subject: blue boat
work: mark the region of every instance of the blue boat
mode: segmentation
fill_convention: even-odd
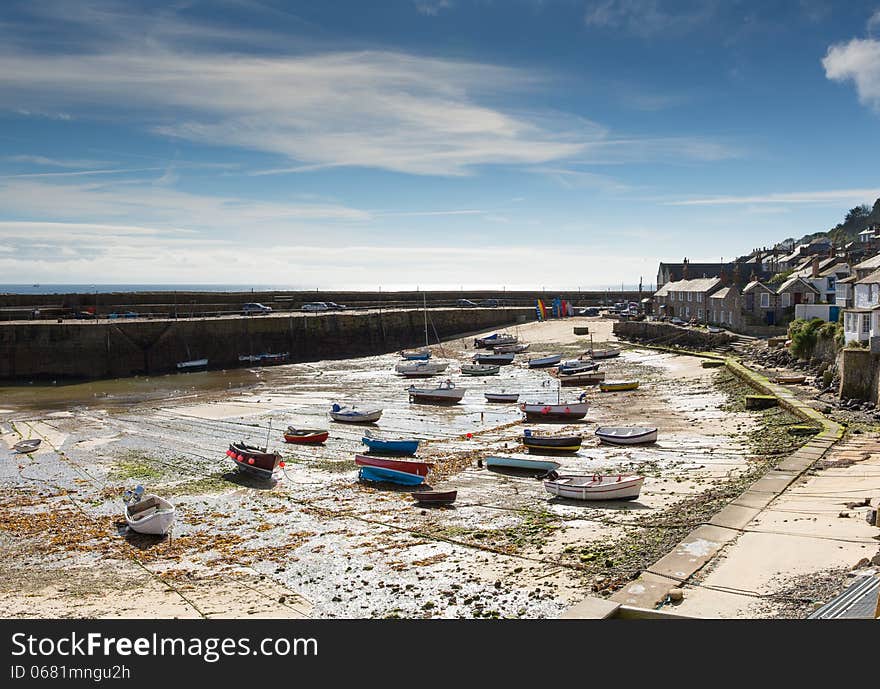
[[[362,439],[362,443],[368,447],[370,452],[385,454],[403,455],[410,456],[415,454],[419,446],[419,440],[415,439],[390,440],[375,437],[367,431]]]
[[[486,468],[499,468],[525,470],[539,472],[548,472],[556,470],[561,466],[559,463],[552,461],[510,457],[493,456],[485,458]]]
[[[362,466],[359,471],[359,478],[363,480],[378,482],[390,482],[410,486],[420,485],[424,482],[425,477],[421,475],[379,467],[367,466]]]
[[[425,348],[420,350],[404,350],[399,353],[402,359],[413,361],[428,361],[431,357],[431,353],[429,349]]]

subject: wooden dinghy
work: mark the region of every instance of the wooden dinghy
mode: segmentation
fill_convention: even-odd
[[[491,456],[484,459],[487,468],[504,469],[512,469],[522,471],[545,473],[558,469],[561,465],[557,462],[546,460],[539,460],[513,457]]]
[[[448,505],[454,503],[457,497],[457,490],[443,491],[437,491],[429,490],[427,491],[416,491],[411,494],[418,504],[423,505]]]
[[[800,384],[805,382],[807,376],[800,374],[779,374],[774,377],[774,381],[779,384],[787,385],[792,384]]]
[[[41,443],[41,439],[37,438],[18,441],[20,442],[13,445],[13,449],[17,452],[23,454],[31,453],[38,449]]]
[[[495,346],[492,349],[494,354],[514,353],[515,354],[524,352],[528,350],[531,344],[526,343],[519,343],[517,344],[510,344]]]
[[[604,381],[599,383],[599,387],[602,392],[613,392],[634,390],[639,387],[639,382],[631,380],[629,381]]]
[[[619,445],[627,445],[644,444],[656,442],[658,435],[658,429],[654,427],[617,427],[605,426],[596,429],[595,434],[602,442]]]
[[[536,402],[525,402],[520,405],[520,409],[525,413],[528,420],[548,420],[561,421],[576,420],[584,418],[588,410],[588,403],[582,401],[566,403],[551,404]]]
[[[448,380],[442,383],[438,386],[433,388],[419,388],[412,386],[408,387],[409,399],[413,402],[422,402],[442,404],[455,404],[461,401],[466,391],[466,388],[457,388],[452,381]]]
[[[526,362],[529,369],[543,368],[547,368],[558,365],[562,358],[562,354],[558,354],[534,359],[530,359]]]
[[[488,392],[484,393],[487,402],[500,403],[514,403],[518,401],[519,393],[507,393],[503,392]]]
[[[247,445],[244,441],[231,444],[226,454],[233,462],[238,470],[265,480],[271,480],[276,470],[284,467],[283,457],[277,452],[269,452],[267,448]]]
[[[448,362],[426,361],[407,361],[400,363],[395,366],[395,372],[405,377],[428,377],[441,374],[447,370]]]
[[[462,375],[475,376],[480,376],[497,375],[500,371],[500,365],[476,364],[463,364],[461,367],[461,371]]]
[[[404,472],[382,467],[372,466],[361,466],[358,476],[360,480],[375,482],[387,482],[410,486],[414,486],[423,484],[425,479],[422,475]]]
[[[366,430],[362,439],[362,443],[368,447],[370,452],[411,456],[415,454],[418,449],[420,442],[418,439],[393,439],[376,437]]]
[[[473,362],[477,364],[494,365],[502,366],[511,364],[514,360],[515,354],[511,353],[507,353],[505,354],[478,354],[473,357]]]
[[[592,476],[562,475],[544,481],[545,490],[554,495],[564,498],[587,501],[630,500],[637,499],[644,481],[644,477],[637,475],[603,476],[597,474]]]
[[[530,453],[535,453],[550,452],[554,453],[569,452],[571,453],[576,452],[580,449],[582,441],[582,435],[542,435],[534,433],[531,429],[526,429],[521,439],[521,441]]]
[[[284,434],[285,442],[293,444],[300,444],[315,445],[322,444],[329,438],[329,432],[324,429],[299,429],[289,426]]]
[[[399,352],[400,357],[405,360],[413,361],[418,360],[429,360],[431,357],[431,351],[426,348],[422,348],[423,349],[405,350]]]
[[[606,372],[594,371],[592,372],[568,376],[563,376],[559,378],[560,385],[566,387],[579,386],[590,386],[600,384],[605,378]]]
[[[346,423],[373,423],[379,420],[383,410],[380,408],[372,408],[360,409],[353,405],[341,405],[334,403],[329,413],[331,417],[334,421]]]
[[[604,349],[592,349],[587,351],[584,355],[594,360],[597,360],[613,358],[619,356],[622,350],[615,348],[606,348]]]
[[[433,467],[433,463],[416,460],[393,459],[378,457],[370,455],[357,454],[355,457],[355,464],[360,467],[369,467],[389,469],[406,473],[415,474],[425,477]]]
[[[188,372],[203,371],[207,369],[209,361],[206,357],[205,359],[190,360],[177,363],[176,367],[179,372]]]
[[[125,519],[130,529],[138,533],[150,535],[165,535],[172,529],[176,515],[176,508],[168,501],[154,494],[144,493],[143,486],[137,486],[133,491],[127,490],[122,497],[125,504]]]

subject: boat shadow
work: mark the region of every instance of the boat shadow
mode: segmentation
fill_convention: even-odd
[[[235,470],[231,470],[220,476],[220,479],[239,486],[259,490],[272,490],[277,484],[279,479],[273,478],[269,480]]]
[[[409,494],[418,491],[430,491],[434,489],[429,484],[425,483],[415,486],[410,486],[404,485],[390,481],[374,481],[358,478],[357,481],[359,485],[370,487],[385,491],[399,493],[405,493]]]
[[[651,508],[635,500],[579,500],[554,496],[547,501],[550,504],[562,506],[586,506],[596,508],[602,507],[615,511],[647,510]]]
[[[125,539],[129,545],[139,550],[146,551],[164,542],[170,542],[172,539],[169,534],[159,535],[142,534],[135,531],[129,526],[125,520],[117,520],[114,525],[117,530],[117,534]]]
[[[524,478],[531,478],[539,480],[547,478],[547,472],[543,470],[539,471],[527,469],[520,469],[508,467],[504,467],[486,466],[486,470],[492,473],[513,477]]]

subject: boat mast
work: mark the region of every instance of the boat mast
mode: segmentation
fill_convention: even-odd
[[[423,291],[424,315],[424,327],[426,346],[426,350],[429,346],[428,332],[427,321],[427,314],[426,295]]]

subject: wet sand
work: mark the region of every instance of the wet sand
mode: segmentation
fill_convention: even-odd
[[[608,379],[637,378],[642,384],[637,391],[612,393],[586,388],[591,407],[585,421],[571,425],[525,423],[516,405],[486,403],[485,390],[519,391],[523,402],[575,399],[582,388],[561,388],[546,370],[528,370],[520,361],[558,352],[572,359],[588,348],[590,337],[572,335],[574,325],[589,325],[596,345],[613,340],[609,319],[581,318],[518,326],[512,330],[532,347],[494,377],[461,377],[457,365],[473,356],[473,337],[434,346],[435,357],[453,360],[449,375],[414,382],[417,386],[450,378],[468,390],[462,403],[451,407],[411,404],[405,390],[411,382],[394,374],[395,355],[225,372],[211,372],[60,387],[15,388],[2,401],[2,440],[7,448],[22,437],[42,437],[42,448],[26,457],[3,450],[0,465],[0,615],[6,617],[230,616],[398,617],[554,617],[588,594],[609,544],[650,542],[658,528],[655,519],[750,468],[746,434],[757,427],[754,415],[722,410],[727,398],[718,386],[718,370],[701,368],[699,359],[628,347],[620,357],[600,363]],[[536,478],[495,473],[478,466],[478,459],[493,454],[527,455],[518,440],[524,428],[584,433],[584,444],[576,455],[559,456],[560,473],[641,473],[647,477],[638,501],[583,504],[551,497]],[[354,460],[364,428],[331,422],[326,412],[333,402],[382,406],[385,412],[372,431],[423,439],[418,456],[436,463],[430,486],[458,489],[458,501],[449,508],[416,508],[407,489],[358,482]],[[173,501],[179,510],[173,538],[158,540],[126,534],[120,493],[138,482]],[[267,443],[283,453],[286,465],[278,482],[267,486],[239,476],[224,453],[231,441]],[[600,446],[593,433],[598,424],[652,424],[661,428],[658,444],[640,447]],[[329,428],[331,436],[325,447],[296,447],[282,443],[281,431],[289,425]],[[601,565],[611,578],[619,564],[608,560]]]

